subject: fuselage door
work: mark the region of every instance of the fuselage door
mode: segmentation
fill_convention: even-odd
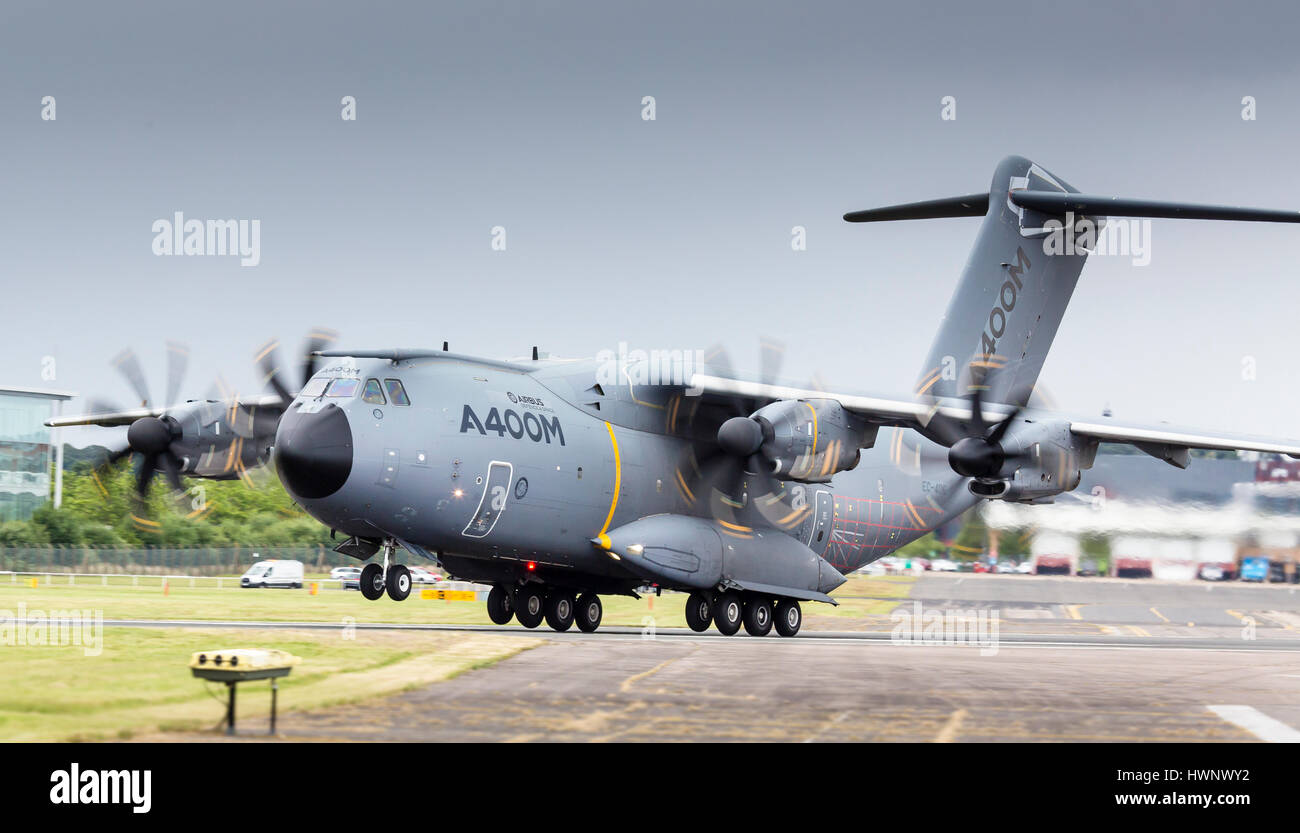
[[[813,517],[809,537],[805,543],[815,552],[819,554],[823,553],[829,544],[833,519],[833,495],[828,489],[816,489]]]

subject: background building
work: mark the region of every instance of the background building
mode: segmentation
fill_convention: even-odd
[[[0,522],[28,519],[37,508],[50,499],[52,490],[56,507],[62,501],[62,447],[57,429],[48,428],[42,423],[61,412],[63,403],[75,395],[68,392],[27,388],[0,387]]]

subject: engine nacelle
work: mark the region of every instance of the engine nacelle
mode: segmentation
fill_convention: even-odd
[[[764,428],[764,439],[760,453],[773,464],[773,475],[781,479],[812,483],[829,482],[835,473],[853,469],[860,461],[860,448],[873,446],[878,426],[871,425],[848,411],[834,399],[809,399],[805,400],[784,400],[772,403],[756,411],[751,417]]]

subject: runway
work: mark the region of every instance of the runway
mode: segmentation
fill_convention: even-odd
[[[1148,649],[1082,652],[1050,645],[983,656],[969,648],[900,649],[879,641],[787,640],[569,640],[540,640],[537,647],[489,668],[375,702],[286,715],[280,726],[284,738],[296,740],[454,741],[611,740],[716,741],[760,740],[814,742],[849,741],[1246,741],[1266,739],[1228,720],[1211,708],[1225,706],[1289,728],[1300,724],[1300,658],[1292,653],[1194,653]]]
[[[1188,741],[1300,741],[1300,635],[1291,618],[1300,613],[1300,595],[1289,586],[1235,586],[1035,577],[925,575],[889,614],[839,619],[827,608],[809,606],[806,627],[796,638],[732,636],[674,628],[604,627],[596,635],[507,626],[442,624],[131,620],[105,620],[105,627],[313,630],[351,628],[359,641],[370,631],[493,633],[517,637],[525,650],[497,664],[376,701],[283,714],[279,734],[290,740],[462,741],[767,740],[811,742],[854,741]],[[986,629],[952,645],[951,622],[928,636],[923,628],[900,633],[899,626],[950,613],[985,617]],[[266,726],[252,719],[240,728],[244,738],[255,741]]]

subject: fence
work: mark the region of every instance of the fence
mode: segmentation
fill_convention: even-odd
[[[187,575],[213,575],[241,573],[256,560],[287,559],[302,561],[309,570],[321,570],[337,566],[358,565],[356,560],[335,552],[325,545],[258,546],[248,545],[188,549],[155,547],[135,548],[100,548],[60,545],[27,545],[12,547],[0,547],[0,571],[10,571],[164,575],[183,572]]]

